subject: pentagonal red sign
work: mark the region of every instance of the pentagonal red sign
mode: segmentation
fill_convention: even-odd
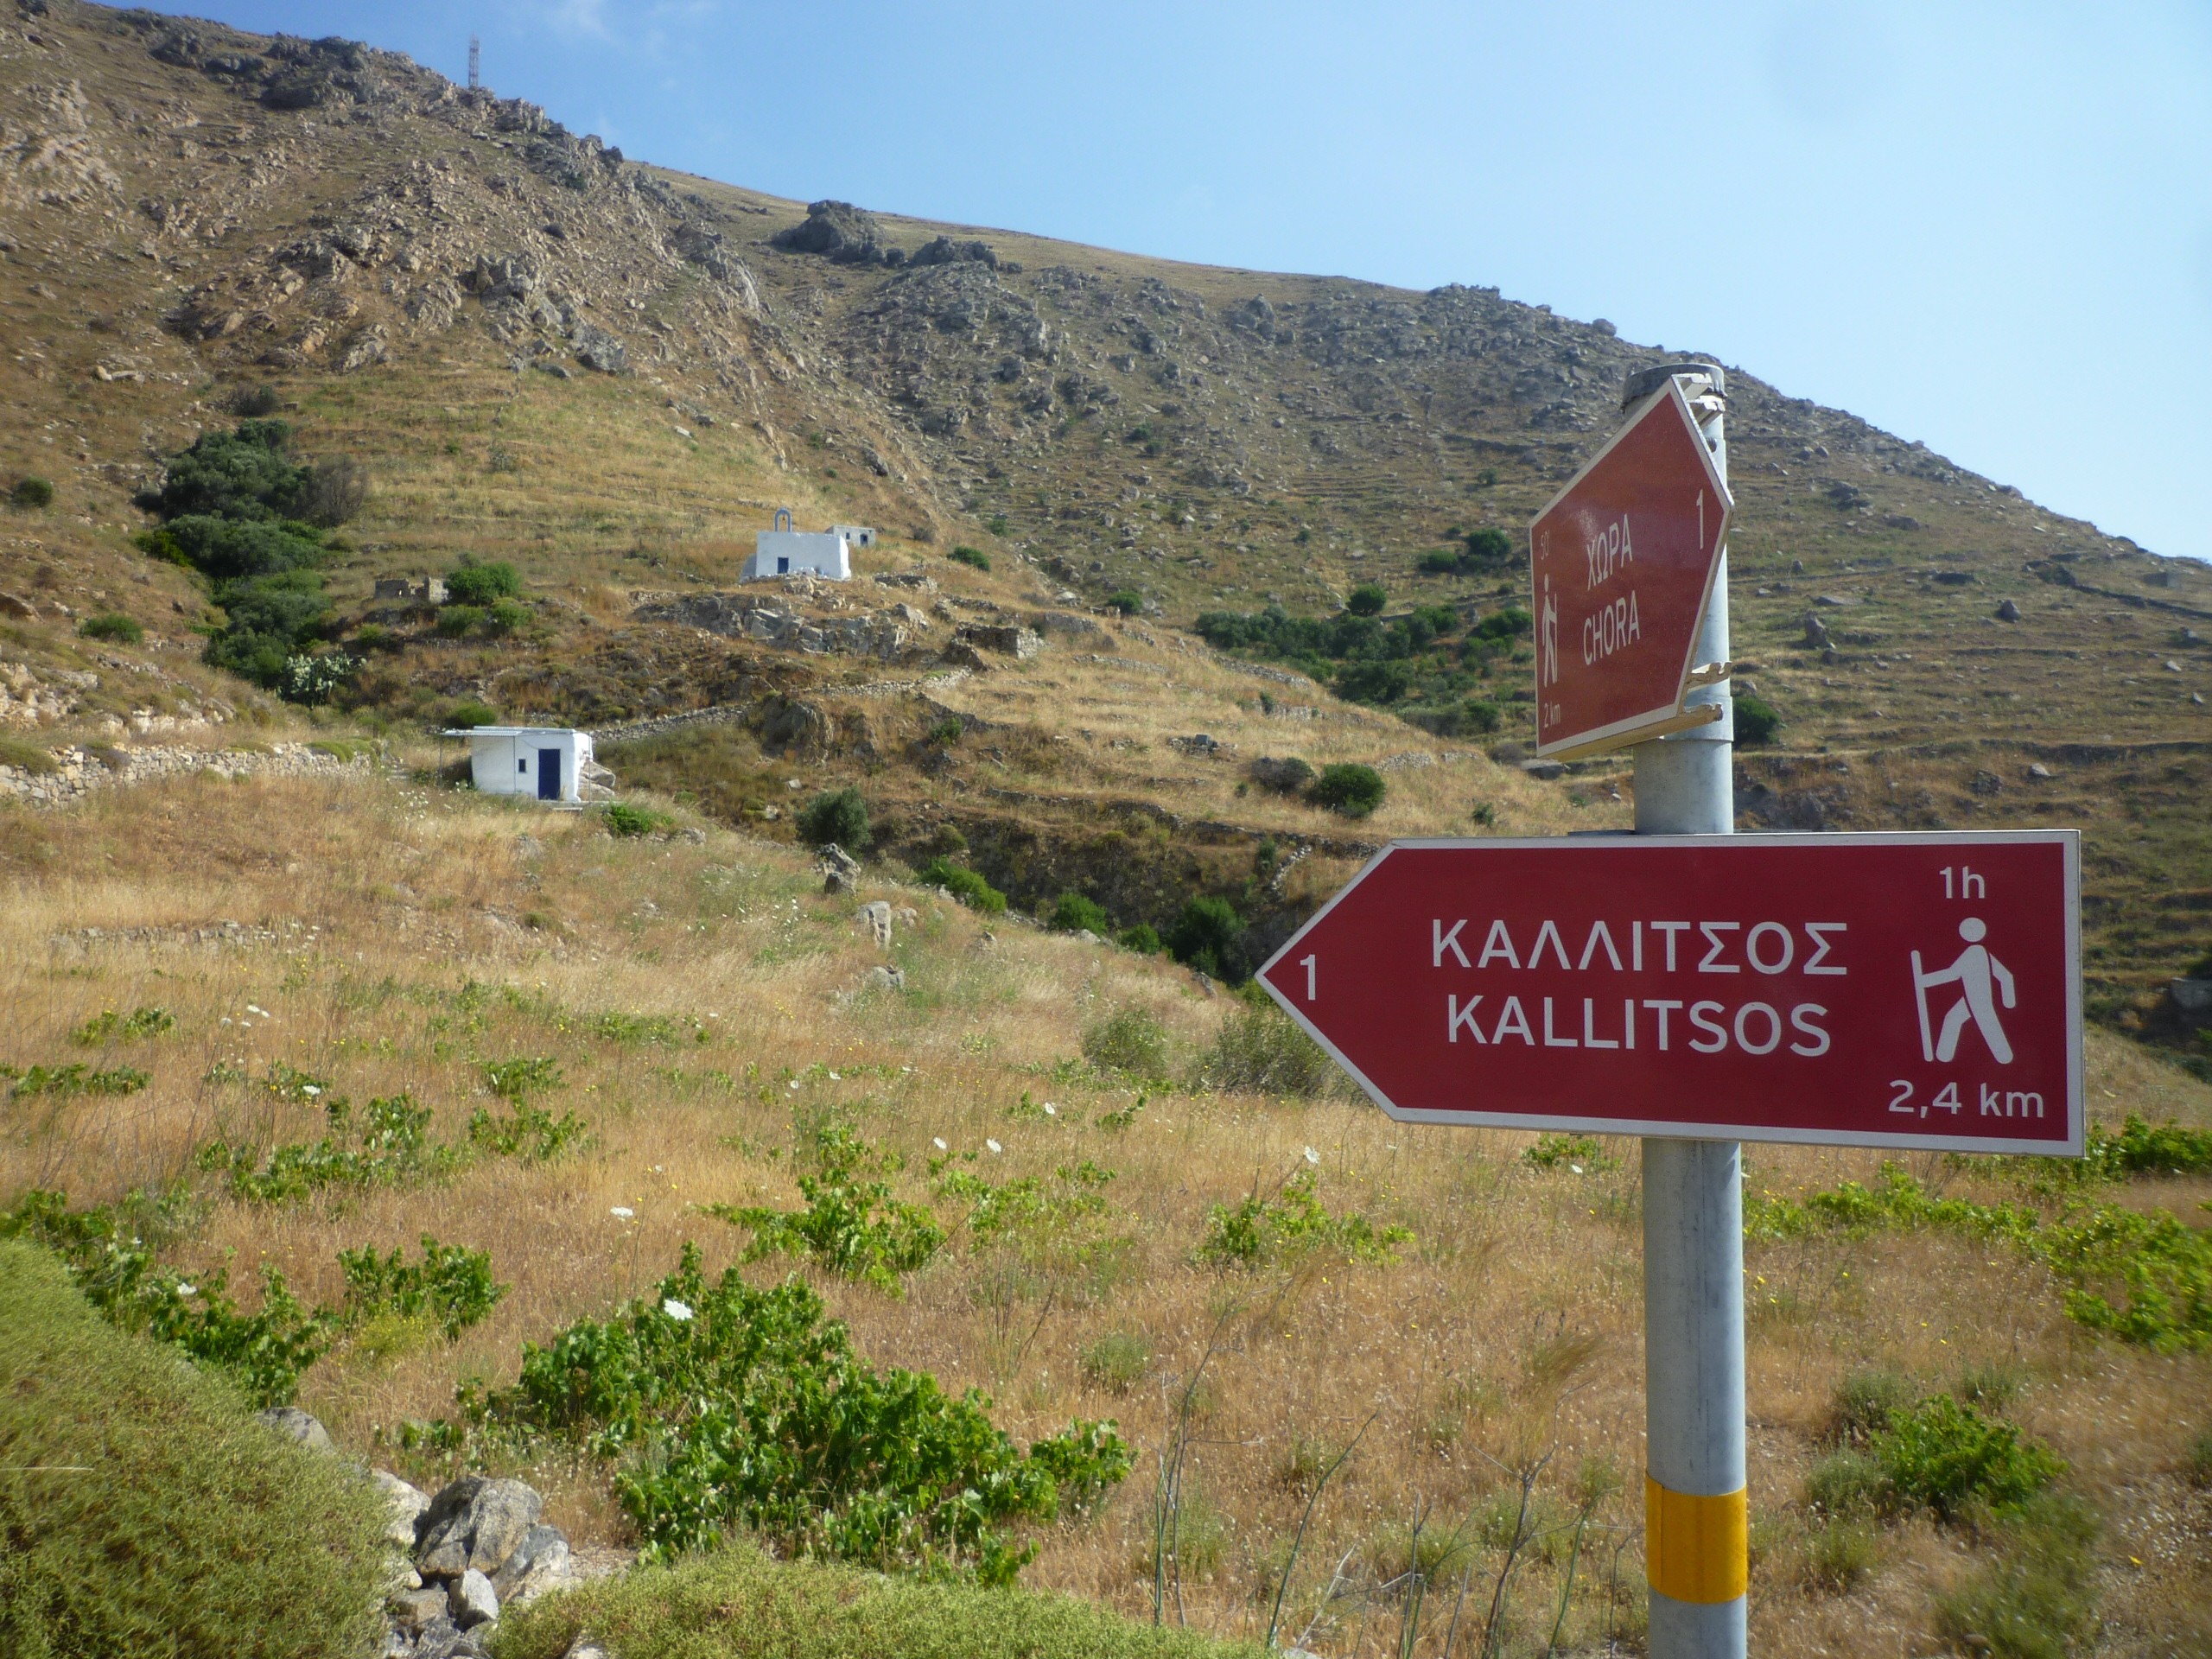
[[[2077,836],[2071,830],[2002,832],[1631,836],[1394,842],[1261,970],[1262,985],[1393,1116],[1402,1120],[1668,1136],[2079,1155],[2083,1145]]]
[[[1726,537],[1732,501],[1679,385],[1670,378],[1550,503],[1531,524],[1531,605],[1536,632],[1537,751],[1541,755],[1597,753],[1678,728],[1697,634]]]

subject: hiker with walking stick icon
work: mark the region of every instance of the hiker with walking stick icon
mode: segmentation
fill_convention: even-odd
[[[1993,989],[2000,994],[2004,1008],[2015,1007],[2016,989],[2012,975],[1981,943],[1988,931],[1982,918],[1969,916],[1959,924],[1959,934],[1967,945],[1953,963],[1939,970],[1923,971],[1919,951],[1910,953],[1924,1060],[1948,1063],[1955,1058],[1964,1027],[1971,1018],[1998,1064],[2010,1064],[2013,1052],[1998,1014]],[[1934,987],[1953,983],[1961,987],[1961,997],[1944,1015],[1939,1033],[1932,1034],[1928,992]]]

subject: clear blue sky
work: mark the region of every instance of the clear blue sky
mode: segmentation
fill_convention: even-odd
[[[485,80],[642,158],[802,200],[834,195],[891,212],[1034,232],[1192,261],[1353,276],[1419,288],[1464,281],[1583,318],[1609,316],[1630,339],[1718,354],[1791,392],[1844,408],[2155,551],[2212,557],[2212,5],[2202,0],[2107,4],[1586,4],[1197,3],[756,3],[746,0],[162,0],[247,28],[364,37],[463,79],[468,35],[482,36]]]

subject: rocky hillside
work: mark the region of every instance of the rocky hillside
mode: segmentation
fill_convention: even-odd
[[[18,727],[110,738],[266,707],[196,662],[208,590],[131,545],[163,458],[258,399],[279,407],[308,454],[358,459],[373,480],[366,508],[330,543],[331,642],[365,664],[339,702],[408,731],[469,705],[601,724],[737,704],[776,753],[804,737],[817,765],[874,773],[918,823],[951,791],[1027,833],[1043,795],[1142,804],[1231,825],[1243,842],[1327,826],[1272,823],[1208,752],[1116,747],[1219,732],[1185,678],[1158,674],[1116,734],[1099,676],[1121,640],[1037,626],[1048,615],[1097,620],[1109,599],[1179,628],[1209,608],[1333,612],[1357,582],[1479,615],[1513,596],[1512,572],[1422,574],[1421,555],[1472,530],[1517,531],[1611,423],[1625,376],[1678,354],[1471,286],[1414,293],[1351,281],[1199,268],[823,203],[808,207],[657,168],[563,127],[529,101],[473,92],[372,46],[278,38],[62,0],[12,0],[0,20],[0,480],[48,479],[57,498],[0,513],[0,620]],[[2162,978],[2203,946],[2212,855],[2201,819],[2212,671],[2212,575],[2050,513],[1940,456],[1731,369],[1736,632],[1746,677],[1783,717],[1777,754],[1749,763],[1744,799],[1753,821],[1796,826],[2108,819],[2096,861],[2108,925],[2097,939],[2108,1011],[2147,1006]],[[972,629],[1039,631],[1058,691],[966,714],[1046,728],[992,763],[1005,772],[1065,744],[1054,772],[954,788],[931,709],[883,685],[966,667],[979,688],[1029,659],[977,648]],[[865,575],[925,571],[944,592],[866,590],[842,607],[729,599],[753,532],[775,507],[887,531]],[[441,634],[428,607],[372,603],[373,576],[443,570],[461,556],[512,563],[524,576],[529,626]],[[1378,758],[1424,746],[1268,669],[1240,694],[1348,718]],[[1471,753],[1479,785],[1425,829],[1466,829],[1470,793],[1511,812],[1520,785]],[[1498,741],[1525,736],[1523,672],[1500,656]],[[81,643],[77,624],[118,610],[148,630],[141,645]],[[1602,816],[1625,783],[1618,765],[1560,785]],[[824,696],[870,689],[896,718],[853,727]],[[975,548],[991,573],[946,562],[951,545]],[[766,805],[752,785],[733,785],[732,811]]]

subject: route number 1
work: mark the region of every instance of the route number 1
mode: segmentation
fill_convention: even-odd
[[[1317,959],[1314,955],[1310,954],[1300,959],[1306,970],[1306,998],[1310,1003],[1317,999],[1316,979]]]

